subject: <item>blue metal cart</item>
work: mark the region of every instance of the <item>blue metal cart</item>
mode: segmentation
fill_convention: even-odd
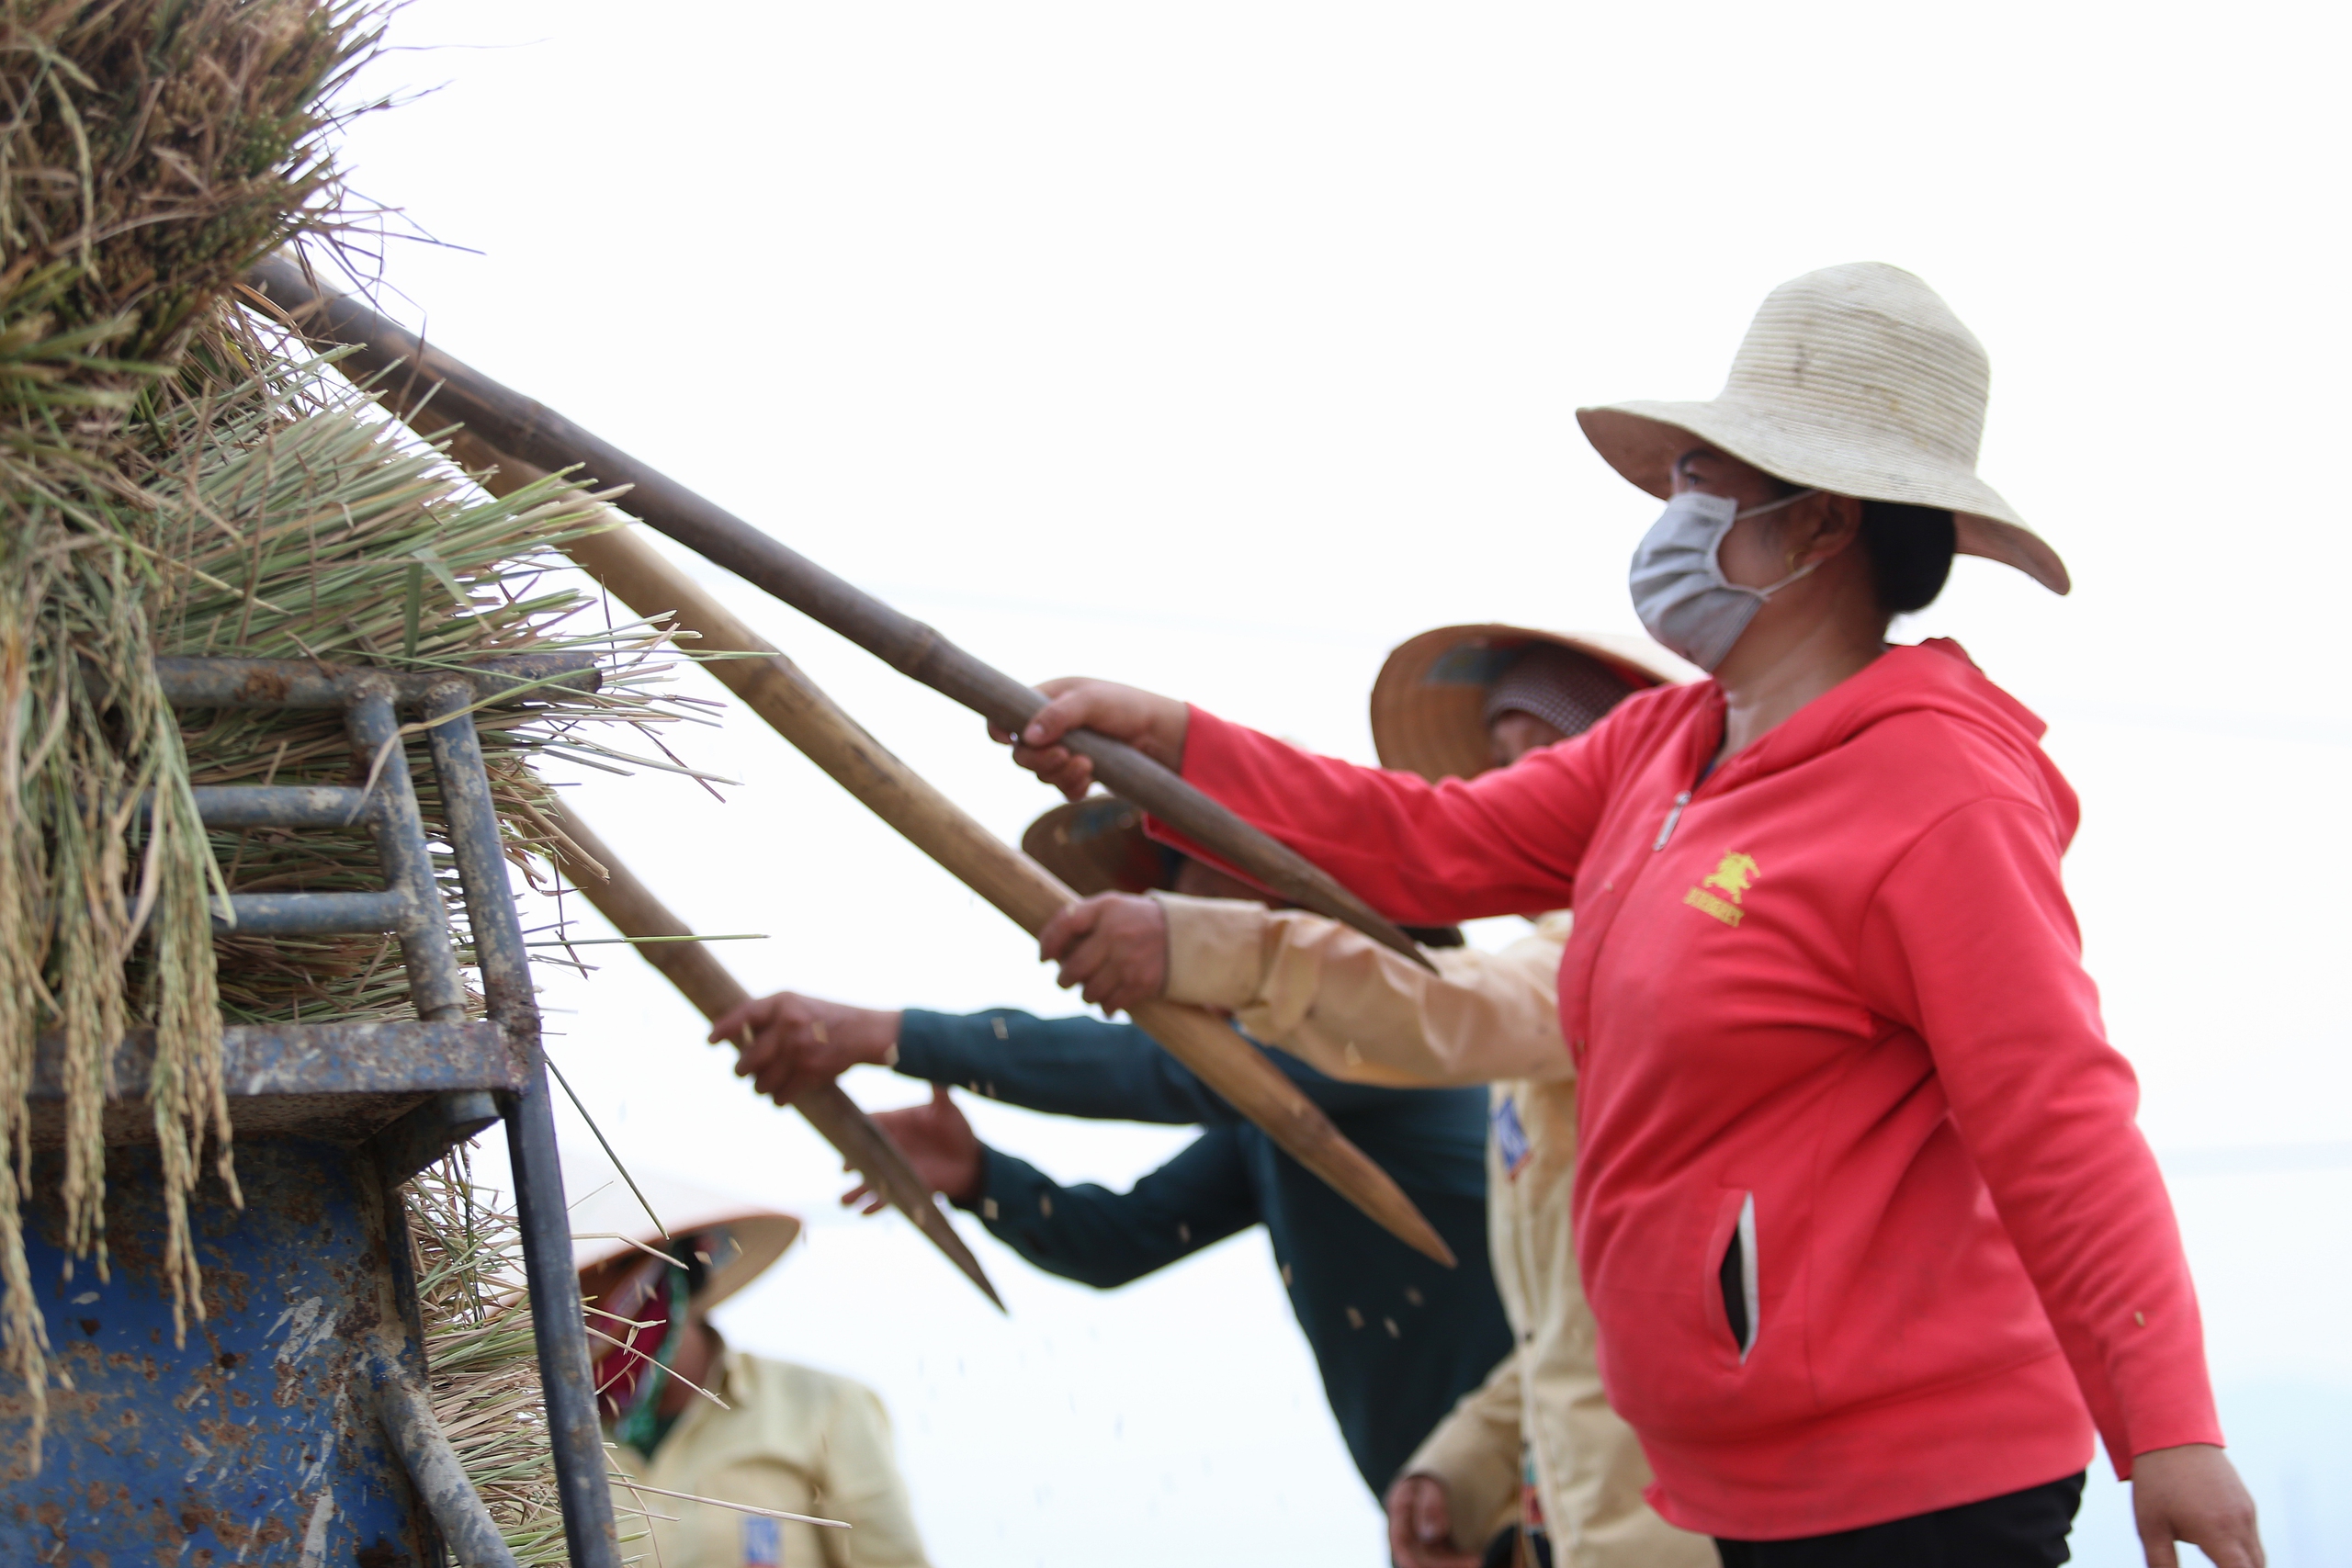
[[[164,1276],[160,1171],[142,1099],[153,1042],[134,1034],[114,1054],[108,1116],[107,1280],[64,1266],[54,1156],[45,1154],[26,1213],[28,1247],[53,1344],[47,1436],[35,1472],[24,1411],[0,1404],[0,1562],[97,1568],[134,1563],[374,1568],[510,1568],[514,1561],[433,1418],[398,1184],[492,1122],[504,1120],[571,1562],[577,1568],[617,1568],[618,1557],[527,957],[472,716],[476,708],[542,701],[552,685],[594,691],[599,675],[588,656],[526,655],[428,675],[234,658],[158,661],[167,695],[182,708],[340,708],[366,785],[209,788],[195,792],[207,826],[371,832],[386,875],[382,892],[238,895],[236,929],[255,934],[393,933],[401,941],[416,1020],[227,1029],[224,1044],[243,1211],[209,1182],[189,1205],[208,1312],[175,1344],[171,1290]],[[490,1016],[471,1021],[400,733],[403,712],[424,723]],[[54,1143],[63,1096],[62,1043],[45,1040],[35,1063],[33,1144]]]

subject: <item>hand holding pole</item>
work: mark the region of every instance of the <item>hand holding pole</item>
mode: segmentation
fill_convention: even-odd
[[[759,655],[713,660],[704,667],[830,775],[928,855],[1034,935],[1078,897],[1041,865],[997,839],[859,727],[800,671],[627,528],[620,527],[576,539],[567,549],[597,579],[640,615],[674,613],[678,627],[696,633],[698,651]],[[1451,1267],[1456,1261],[1442,1239],[1395,1181],[1340,1133],[1314,1103],[1240,1035],[1204,1010],[1163,1000],[1140,1002],[1129,1010],[1133,1021],[1295,1158],[1408,1245]],[[499,456],[472,448],[463,453],[469,462]],[[518,481],[537,476],[519,464]]]
[[[1017,735],[1047,702],[1044,694],[985,663],[936,631],[847,582],[767,534],[538,403],[424,343],[358,300],[318,288],[297,258],[281,254],[259,263],[246,277],[250,289],[277,307],[316,348],[355,345],[342,364],[358,379],[370,378],[390,410],[405,419],[427,406],[434,420],[458,425],[481,445],[545,472],[580,468],[599,486],[628,488],[621,509],[978,714],[1001,731]],[[1139,805],[1216,857],[1292,903],[1346,923],[1427,967],[1428,960],[1408,936],[1323,870],[1129,745],[1080,729],[1058,743],[1091,761],[1095,777],[1113,792]]]
[[[913,1223],[1001,1312],[1004,1308],[985,1270],[933,1199],[932,1191],[879,1127],[837,1084],[829,1081],[794,1096],[791,1103],[865,1179]],[[560,806],[548,817],[559,838],[553,846],[558,865],[595,908],[626,937],[685,937],[693,934],[573,811]],[[636,950],[700,1011],[713,1021],[752,999],[750,994],[702,942],[676,941],[642,943]]]

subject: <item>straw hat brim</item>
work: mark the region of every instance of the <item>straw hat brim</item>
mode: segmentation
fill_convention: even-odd
[[[673,1238],[720,1228],[733,1240],[730,1254],[711,1258],[703,1290],[695,1297],[695,1304],[707,1312],[750,1284],[783,1255],[801,1233],[802,1222],[793,1215],[709,1192],[656,1172],[632,1170],[636,1182]],[[628,1184],[602,1162],[579,1162],[591,1168],[580,1173],[593,1180],[602,1173],[613,1177],[573,1205],[571,1215],[575,1272],[612,1259],[626,1252],[643,1255],[631,1240],[660,1249],[662,1238]]]
[[[1035,820],[1022,836],[1023,852],[1045,866],[1083,897],[1107,892],[1142,894],[1167,886],[1167,862],[1159,847],[1146,835],[1142,809],[1114,795],[1092,795],[1052,808]]]
[[[1589,633],[1572,636],[1503,625],[1442,626],[1410,638],[1387,656],[1371,695],[1371,722],[1376,750],[1384,767],[1416,773],[1430,780],[1474,776],[1492,765],[1484,705],[1489,692],[1514,658],[1530,644],[1549,644],[1591,658],[1638,689],[1700,679],[1702,673],[1646,639]]]
[[[2009,564],[2062,596],[2071,590],[2070,575],[2056,551],[2031,531],[2000,495],[1968,468],[1926,460],[1917,449],[1876,443],[1859,431],[1793,419],[1786,413],[1719,400],[1708,402],[1634,401],[1577,410],[1578,422],[1595,449],[1627,480],[1661,500],[1669,495],[1672,466],[1696,439],[1792,483],[1853,497],[1948,509],[1954,513],[1958,551]]]

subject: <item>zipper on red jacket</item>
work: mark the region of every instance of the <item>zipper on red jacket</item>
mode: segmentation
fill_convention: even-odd
[[[1659,834],[1653,846],[1654,852],[1662,852],[1668,845],[1682,813],[1692,798],[1692,791],[1686,790],[1679,794],[1665,819]]]

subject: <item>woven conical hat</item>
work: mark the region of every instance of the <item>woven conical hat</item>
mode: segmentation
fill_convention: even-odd
[[[2070,578],[2059,557],[1975,471],[1989,389],[1989,361],[1980,344],[1939,296],[1913,274],[1882,263],[1857,263],[1811,272],[1772,290],[1748,329],[1721,394],[1708,402],[1635,401],[1578,410],[1578,422],[1595,448],[1629,481],[1661,499],[1670,492],[1671,465],[1698,440],[1792,483],[1861,499],[1903,502],[1953,511],[1960,551],[2009,563],[2057,593],[2069,592]]]
[[[1541,642],[1590,658],[1637,689],[1698,678],[1700,672],[1645,639],[1591,633],[1571,636],[1499,624],[1445,626],[1419,635],[1396,648],[1385,661],[1371,695],[1371,723],[1375,747],[1383,766],[1419,773],[1432,781],[1450,776],[1470,777],[1491,766],[1485,705],[1496,682],[1528,647]]]
[[[1091,795],[1053,807],[1033,822],[1021,839],[1023,852],[1047,868],[1083,897],[1107,892],[1144,893],[1168,886],[1168,861],[1159,846],[1147,838],[1142,808],[1114,795]]]
[[[631,1165],[635,1192],[607,1158],[568,1148],[561,1155],[573,1241],[573,1266],[580,1270],[638,1248],[633,1242],[662,1248],[662,1235],[645,1211],[647,1202],[673,1239],[714,1230],[725,1233],[721,1248],[710,1257],[707,1279],[695,1304],[707,1311],[749,1284],[786,1250],[803,1227],[796,1216],[704,1189],[665,1173]]]

